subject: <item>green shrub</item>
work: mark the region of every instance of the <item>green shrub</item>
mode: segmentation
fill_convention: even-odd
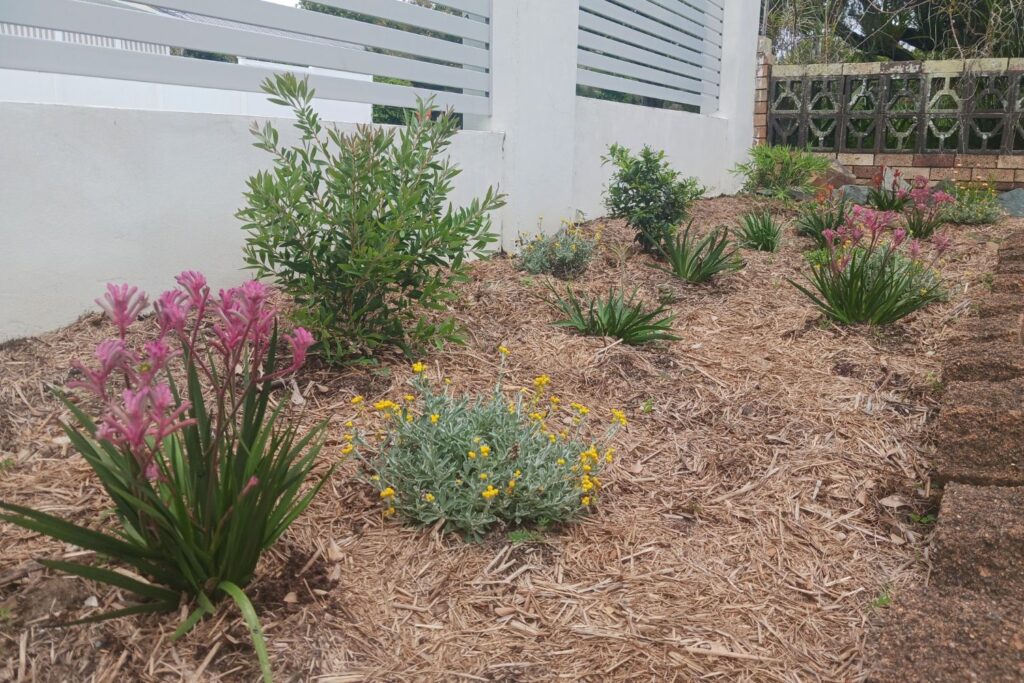
[[[247,206],[238,213],[248,232],[245,261],[260,277],[270,277],[296,301],[295,319],[315,333],[320,353],[329,363],[371,353],[382,345],[396,345],[407,352],[424,343],[459,339],[454,320],[432,321],[426,312],[439,311],[455,296],[453,285],[466,279],[466,258],[483,255],[495,236],[491,234],[489,212],[503,205],[503,197],[489,188],[484,197],[456,210],[446,199],[459,170],[442,157],[456,130],[450,111],[432,120],[430,106],[422,102],[399,132],[361,125],[352,135],[325,128],[310,104],[315,93],[305,81],[284,73],[262,84],[272,102],[293,107],[302,141],[292,148],[278,143],[278,132],[269,121],[261,129],[254,126],[255,146],[275,155],[274,170],[257,174],[248,180]]]
[[[944,237],[934,238],[934,256],[930,262],[923,259],[921,243],[916,240],[906,243],[906,232],[901,228],[893,232],[890,240],[882,237],[894,219],[894,214],[856,207],[845,225],[837,232],[825,231],[826,249],[807,254],[811,269],[806,285],[789,280],[793,285],[834,321],[844,324],[859,324],[884,325],[896,321],[934,301],[941,300],[946,296],[934,268],[940,255],[950,246]]]
[[[772,146],[764,144],[752,147],[749,153],[750,161],[738,164],[730,171],[735,175],[742,176],[744,180],[743,190],[747,192],[759,192],[787,201],[796,193],[803,194],[812,194],[816,189],[813,184],[814,177],[829,168],[830,160],[807,151],[803,151],[786,146]]]
[[[773,218],[768,210],[757,212],[751,212],[744,215],[741,219],[741,223],[738,233],[738,240],[741,246],[759,251],[774,252],[779,248],[782,231],[780,226]]]
[[[617,338],[630,345],[637,345],[657,341],[669,341],[679,339],[670,333],[675,316],[667,313],[667,308],[664,304],[651,311],[646,311],[642,304],[636,300],[636,290],[627,298],[623,291],[610,291],[607,297],[598,297],[588,300],[580,300],[571,289],[567,287],[567,295],[565,299],[556,295],[553,304],[566,318],[555,323],[555,326],[571,328],[585,335]]]
[[[706,192],[696,178],[680,178],[679,172],[673,170],[666,160],[664,151],[655,151],[645,145],[636,157],[626,148],[613,143],[602,160],[605,164],[611,162],[616,168],[605,195],[605,205],[611,217],[625,219],[629,227],[636,231],[635,241],[647,252],[654,253],[660,244],[672,237],[677,227],[685,218],[691,204]]]
[[[522,242],[519,257],[519,267],[532,274],[549,274],[559,278],[568,279],[582,275],[587,269],[596,247],[596,240],[583,233],[575,224],[563,220],[563,226],[556,234],[548,236],[538,235],[531,240]]]
[[[805,204],[801,209],[796,221],[796,231],[798,235],[811,238],[818,249],[823,249],[826,245],[823,234],[827,230],[837,231],[844,223],[850,210],[850,206],[846,197],[830,192],[823,196],[819,194],[816,201]]]
[[[264,680],[272,678],[258,618],[243,589],[252,580],[260,557],[307,507],[333,469],[311,487],[304,486],[324,442],[325,423],[304,434],[282,417],[282,397],[271,398],[278,384],[301,366],[313,338],[301,327],[282,337],[293,350],[288,364],[278,358],[277,314],[263,285],[256,281],[212,295],[201,273],[185,272],[177,278],[180,286],[161,295],[152,308],[161,336],[132,346],[126,331],[148,307],[147,297],[130,285],[109,285],[101,304],[118,328],[119,337],[99,343],[95,352],[98,363],[92,367],[73,362],[78,379],[68,387],[82,391],[88,401],[61,397],[78,425],[63,425],[68,438],[95,473],[111,501],[112,513],[96,530],[18,505],[0,502],[0,519],[93,552],[88,561],[40,560],[48,568],[73,574],[137,596],[139,602],[86,619],[94,621],[136,614],[192,610],[173,637],[187,633],[204,616],[215,611],[214,603],[228,597],[237,604],[253,639]],[[112,560],[128,566],[134,574],[102,566]],[[185,400],[181,397],[175,377],[184,378]],[[94,420],[83,406],[93,406]]]
[[[658,268],[690,283],[706,282],[719,273],[739,270],[743,265],[735,248],[728,239],[728,231],[724,228],[713,231],[699,240],[691,234],[692,220],[683,233],[664,243],[661,247],[661,252],[669,268]]]
[[[957,187],[954,192],[955,202],[944,209],[944,220],[951,223],[972,225],[996,223],[1003,214],[1003,209],[997,197],[995,187],[989,183],[968,183]]]
[[[490,396],[456,397],[446,386],[439,392],[419,373],[411,382],[413,393],[400,404],[385,399],[374,406],[387,416],[386,436],[378,454],[366,460],[386,516],[397,514],[420,525],[432,525],[478,538],[497,525],[516,527],[523,525],[544,527],[569,520],[596,505],[602,467],[613,459],[612,449],[598,450],[627,419],[621,411],[613,411],[611,428],[596,441],[590,436],[589,409],[577,403],[563,406],[559,397],[546,394],[551,379],[543,375],[534,380],[534,390],[528,395],[518,391],[512,400],[504,396],[500,380]]]

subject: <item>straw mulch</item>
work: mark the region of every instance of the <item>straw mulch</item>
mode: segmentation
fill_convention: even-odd
[[[938,353],[984,285],[998,239],[1023,221],[1004,220],[999,226],[959,229],[945,272],[952,298],[883,331],[829,326],[785,279],[799,275],[805,243],[790,232],[779,254],[744,253],[748,266],[710,286],[687,286],[650,267],[649,257],[629,252],[630,233],[617,223],[598,221],[603,247],[578,289],[596,293],[624,281],[649,301],[672,297],[680,341],[667,346],[635,348],[557,330],[542,278],[526,277],[504,258],[478,263],[453,312],[468,330],[468,342],[425,357],[433,378],[450,377],[458,389],[483,392],[494,384],[499,343],[512,348],[509,379],[513,390],[546,372],[556,392],[605,416],[613,406],[626,409],[631,424],[616,437],[619,459],[605,474],[607,484],[595,513],[547,534],[541,544],[513,545],[501,532],[476,545],[383,518],[373,491],[353,481],[354,462],[339,469],[310,509],[266,558],[250,592],[265,627],[279,680],[360,681],[720,680],[739,681],[859,681],[866,675],[865,638],[886,601],[927,578],[927,526],[910,518],[933,510],[928,479],[928,423],[940,391]],[[237,611],[227,606],[180,642],[170,643],[176,617],[127,618],[98,625],[53,627],[49,620],[79,617],[122,604],[123,596],[85,582],[40,571],[31,558],[80,556],[70,547],[0,524],[0,680],[69,681],[254,680],[254,657]],[[111,333],[107,324],[92,314],[56,333],[5,345],[0,354],[0,497],[84,522],[99,520],[107,504],[92,474],[59,431],[63,411],[45,389],[66,382],[68,361]],[[307,421],[328,416],[338,430],[351,415],[350,396],[397,397],[410,374],[407,362],[396,358],[380,369],[308,370],[299,380]],[[750,199],[722,198],[699,202],[696,225],[733,224]],[[338,451],[330,447],[320,470]]]

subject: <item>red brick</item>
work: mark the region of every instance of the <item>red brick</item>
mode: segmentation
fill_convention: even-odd
[[[767,101],[760,101],[755,103],[755,108],[754,113],[756,114],[767,113]]]
[[[1015,170],[1015,176],[1014,178],[1015,182],[1024,182],[1024,169]]]
[[[998,164],[998,157],[991,155],[965,154],[958,154],[955,161],[954,166],[958,167],[973,168],[980,168],[996,167]]]
[[[979,181],[1002,182],[1013,182],[1014,178],[1014,169],[979,168],[973,169],[973,180]]]
[[[1024,169],[1024,155],[1000,155],[998,158],[998,168],[1003,169]]]
[[[877,172],[877,167],[872,165],[873,166],[853,166],[851,169],[856,178],[868,180],[872,178]]]
[[[929,176],[931,180],[970,180],[972,176],[972,168],[965,168],[956,167],[952,168],[931,168]]]
[[[956,155],[951,153],[949,154],[915,154],[913,157],[913,165],[920,167],[953,167],[956,159]]]
[[[882,165],[893,167],[906,166],[914,166],[914,154],[877,154],[875,158],[875,164]]]

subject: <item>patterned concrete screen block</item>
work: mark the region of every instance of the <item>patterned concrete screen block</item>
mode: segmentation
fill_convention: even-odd
[[[1024,485],[1024,378],[999,382],[952,382],[945,394],[936,429],[937,450],[932,462],[939,482],[951,481],[995,485]]]
[[[995,597],[1024,598],[1024,518],[1020,513],[1024,506],[1024,487],[982,487],[959,484],[951,484],[945,488],[932,552],[933,564],[932,580],[937,586],[966,588]]]
[[[853,154],[921,154],[942,156],[935,165],[950,168],[950,154],[992,155],[991,168],[1004,168],[997,160],[1024,154],[1024,70],[1010,70],[1007,59],[989,60],[910,63],[897,65],[869,64],[843,64],[841,72],[816,65],[800,67],[776,67],[770,80],[768,130],[770,143],[810,147],[815,150]]]
[[[909,590],[895,594],[891,608],[887,611],[880,635],[867,659],[872,669],[866,679],[867,683],[1020,683],[1024,678],[1024,605],[1021,601],[990,597],[961,589],[933,589],[926,592]]]
[[[1024,217],[1024,188],[1019,188],[1003,193],[998,198],[1005,211],[1010,215],[1016,217]]]

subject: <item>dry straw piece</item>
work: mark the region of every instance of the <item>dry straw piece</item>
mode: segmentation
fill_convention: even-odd
[[[280,543],[265,555],[250,594],[264,625],[274,670],[280,680],[355,681],[612,681],[616,680],[855,681],[865,677],[864,642],[881,597],[926,580],[926,527],[910,523],[907,512],[928,510],[919,490],[927,488],[929,415],[934,411],[940,350],[979,295],[994,261],[994,242],[1024,221],[1008,219],[998,226],[959,230],[945,272],[952,298],[883,331],[826,326],[804,297],[785,282],[804,266],[790,228],[777,254],[745,253],[746,268],[706,286],[688,286],[651,267],[649,257],[625,254],[633,235],[618,222],[595,221],[603,246],[578,290],[594,295],[623,280],[650,304],[672,289],[680,341],[664,347],[632,347],[556,330],[541,278],[527,278],[504,258],[480,262],[452,311],[468,330],[468,343],[426,357],[428,375],[464,391],[485,392],[494,384],[498,344],[508,345],[511,390],[547,373],[560,395],[606,415],[612,407],[626,407],[630,425],[616,436],[617,462],[605,471],[606,487],[595,513],[546,534],[543,544],[512,544],[500,533],[476,544],[384,519],[373,491],[353,481],[355,462],[343,466]],[[238,612],[226,607],[173,645],[174,617],[129,618],[98,625],[53,628],[48,619],[77,617],[118,604],[122,597],[81,581],[43,573],[31,559],[75,556],[75,549],[0,523],[0,680],[87,681],[252,680],[257,668]],[[69,360],[112,332],[96,314],[54,333],[5,345],[0,354],[0,499],[34,506],[79,522],[99,523],[107,505],[97,482],[58,429],[63,410],[46,389],[67,382]],[[297,381],[303,399],[291,401],[309,423],[329,416],[334,437],[318,470],[339,453],[354,394],[372,401],[403,395],[409,363],[393,357],[382,370],[308,370]],[[697,202],[695,226],[702,234],[752,208],[748,199],[722,198]]]

